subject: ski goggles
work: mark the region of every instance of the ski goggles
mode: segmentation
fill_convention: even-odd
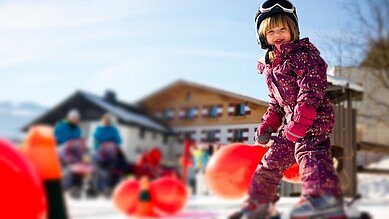
[[[270,1],[266,2],[259,8],[259,12],[264,13],[266,13],[272,11],[275,7],[279,7],[281,9],[285,12],[288,13],[292,13],[295,11],[295,7],[288,1],[286,0],[282,0],[284,1],[279,1],[275,4]]]

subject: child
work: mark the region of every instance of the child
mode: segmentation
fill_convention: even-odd
[[[230,219],[246,218],[250,219],[267,218],[274,213],[274,203],[278,200],[277,189],[282,177],[282,173],[297,161],[300,166],[300,170],[302,185],[302,198],[291,211],[290,218],[311,218],[319,216],[323,218],[345,218],[343,209],[342,194],[332,163],[329,135],[332,129],[334,121],[333,109],[326,94],[327,81],[326,76],[326,64],[320,56],[319,51],[310,43],[308,38],[299,39],[298,21],[295,7],[288,0],[267,0],[260,7],[256,16],[257,39],[262,48],[267,50],[264,59],[258,62],[258,71],[266,75],[266,83],[270,92],[270,102],[267,111],[264,115],[256,133],[256,140],[258,144],[265,145],[269,142],[271,134],[278,131],[284,121],[285,125],[279,131],[278,136],[273,137],[274,142],[258,166],[251,180],[248,199],[244,202],[241,210],[231,215]]]

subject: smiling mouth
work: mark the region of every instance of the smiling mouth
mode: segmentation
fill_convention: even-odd
[[[278,40],[274,42],[277,44],[280,44],[284,41],[282,40]]]

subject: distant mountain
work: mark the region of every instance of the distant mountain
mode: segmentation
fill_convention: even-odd
[[[45,112],[47,108],[38,104],[31,102],[13,103],[8,101],[0,102],[0,137],[4,137],[10,139],[17,140],[21,140],[24,134],[20,130],[22,126],[26,125],[26,124]]]

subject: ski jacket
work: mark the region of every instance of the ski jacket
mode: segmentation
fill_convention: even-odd
[[[269,90],[270,101],[267,111],[262,118],[264,122],[269,123],[273,128],[278,129],[285,117],[285,124],[294,123],[306,125],[311,132],[318,134],[327,134],[331,132],[334,121],[334,115],[333,108],[327,95],[326,96],[327,82],[326,71],[327,67],[318,50],[310,41],[307,37],[298,41],[281,45],[279,56],[277,62],[272,63],[263,59],[259,60],[257,67],[260,74],[264,73],[266,77],[266,83]]]
[[[106,142],[112,142],[118,145],[122,144],[121,143],[121,138],[119,133],[117,129],[113,126],[98,126],[95,131],[93,136],[94,138],[94,149],[97,151],[99,148],[101,143]]]
[[[57,144],[58,145],[64,144],[65,143],[70,140],[76,139],[80,139],[81,137],[81,130],[79,126],[78,125],[74,125],[70,123],[66,120],[64,120],[57,123],[54,128],[54,133]]]

